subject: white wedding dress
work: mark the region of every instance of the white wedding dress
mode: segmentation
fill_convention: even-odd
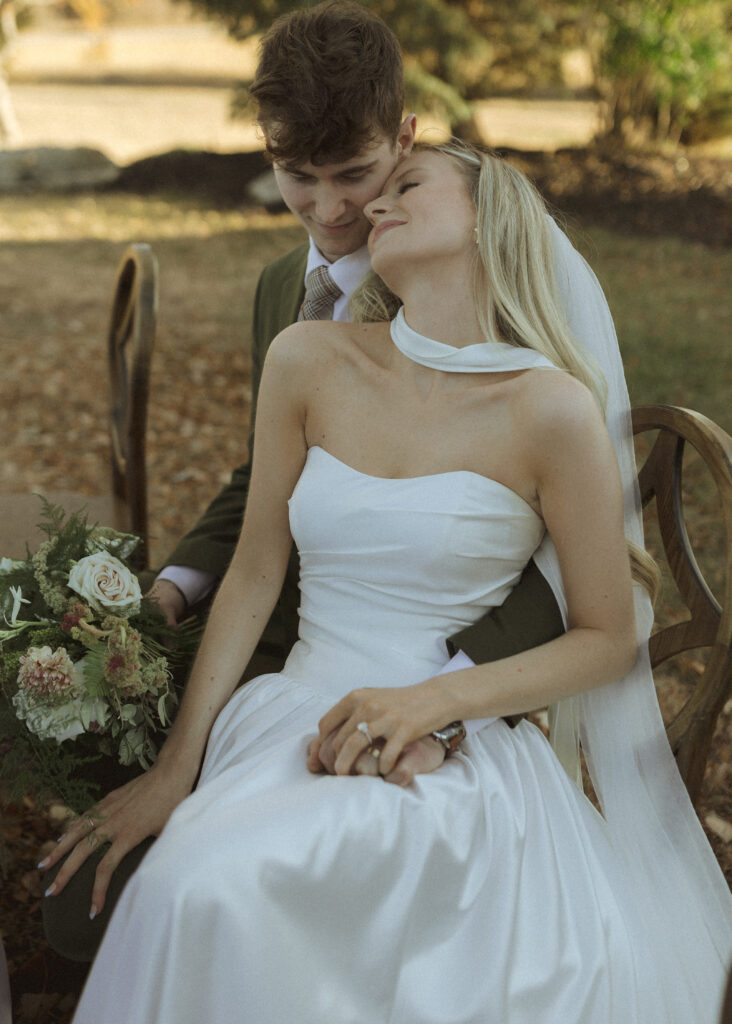
[[[440,769],[401,789],[378,778],[313,776],[305,769],[306,745],[323,713],[355,686],[409,685],[435,674],[448,660],[444,640],[504,599],[544,535],[543,523],[520,496],[495,481],[466,470],[400,480],[369,477],[314,446],[290,503],[291,528],[301,555],[301,634],[281,674],[260,676],[235,694],[214,725],[198,790],[179,807],[129,883],[115,911],[75,1017],[76,1024],[648,1024],[670,1024],[645,966],[654,953],[643,945],[643,922],[628,895],[603,820],[567,776],[540,730],[525,721],[513,730],[500,719],[474,735]],[[682,1006],[677,1021],[712,1024],[713,1015],[686,1017]]]

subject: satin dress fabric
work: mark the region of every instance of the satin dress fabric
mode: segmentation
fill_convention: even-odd
[[[476,734],[438,770],[402,789],[379,778],[312,775],[305,768],[306,748],[324,711],[355,686],[409,685],[436,673],[448,659],[444,639],[504,599],[544,534],[543,523],[520,496],[493,480],[465,470],[407,479],[373,478],[314,446],[290,502],[290,520],[302,563],[301,635],[282,673],[260,677],[238,690],[214,724],[198,789],[179,807],[129,883],[115,911],[74,1018],[76,1024],[323,1024],[489,1024],[662,1024],[639,1016],[636,959],[622,887],[602,819],[565,774],[540,729],[525,721],[513,730],[500,719]]]

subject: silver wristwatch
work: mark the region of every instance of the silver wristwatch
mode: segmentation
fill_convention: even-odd
[[[457,749],[466,736],[466,730],[462,721],[455,721],[442,728],[434,731],[430,734],[436,739],[443,744],[447,757]]]

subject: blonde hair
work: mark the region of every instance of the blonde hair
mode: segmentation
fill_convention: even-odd
[[[545,202],[527,176],[493,153],[453,140],[449,143],[419,148],[444,155],[458,164],[477,212],[476,247],[473,275],[474,306],[483,335],[489,341],[498,339],[509,344],[535,350],[586,385],[605,414],[607,387],[600,367],[573,337],[563,308],[555,272],[555,252]],[[360,322],[392,320],[402,302],[372,271],[352,296],[351,318]],[[642,584],[655,600],[660,578],[655,562],[643,549],[629,541],[629,551],[633,578]]]

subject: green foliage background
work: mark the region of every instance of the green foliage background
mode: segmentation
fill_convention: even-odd
[[[562,57],[570,48],[581,47],[590,54],[593,77],[592,91],[604,100],[604,133],[627,142],[674,142],[732,131],[730,72],[732,68],[732,6],[724,0],[451,0],[362,0],[363,5],[381,16],[400,39],[405,56],[409,106],[442,116],[458,134],[471,136],[471,102],[491,95],[567,91],[562,74]],[[222,20],[234,37],[242,39],[265,30],[278,15],[304,6],[303,0],[180,0]]]

